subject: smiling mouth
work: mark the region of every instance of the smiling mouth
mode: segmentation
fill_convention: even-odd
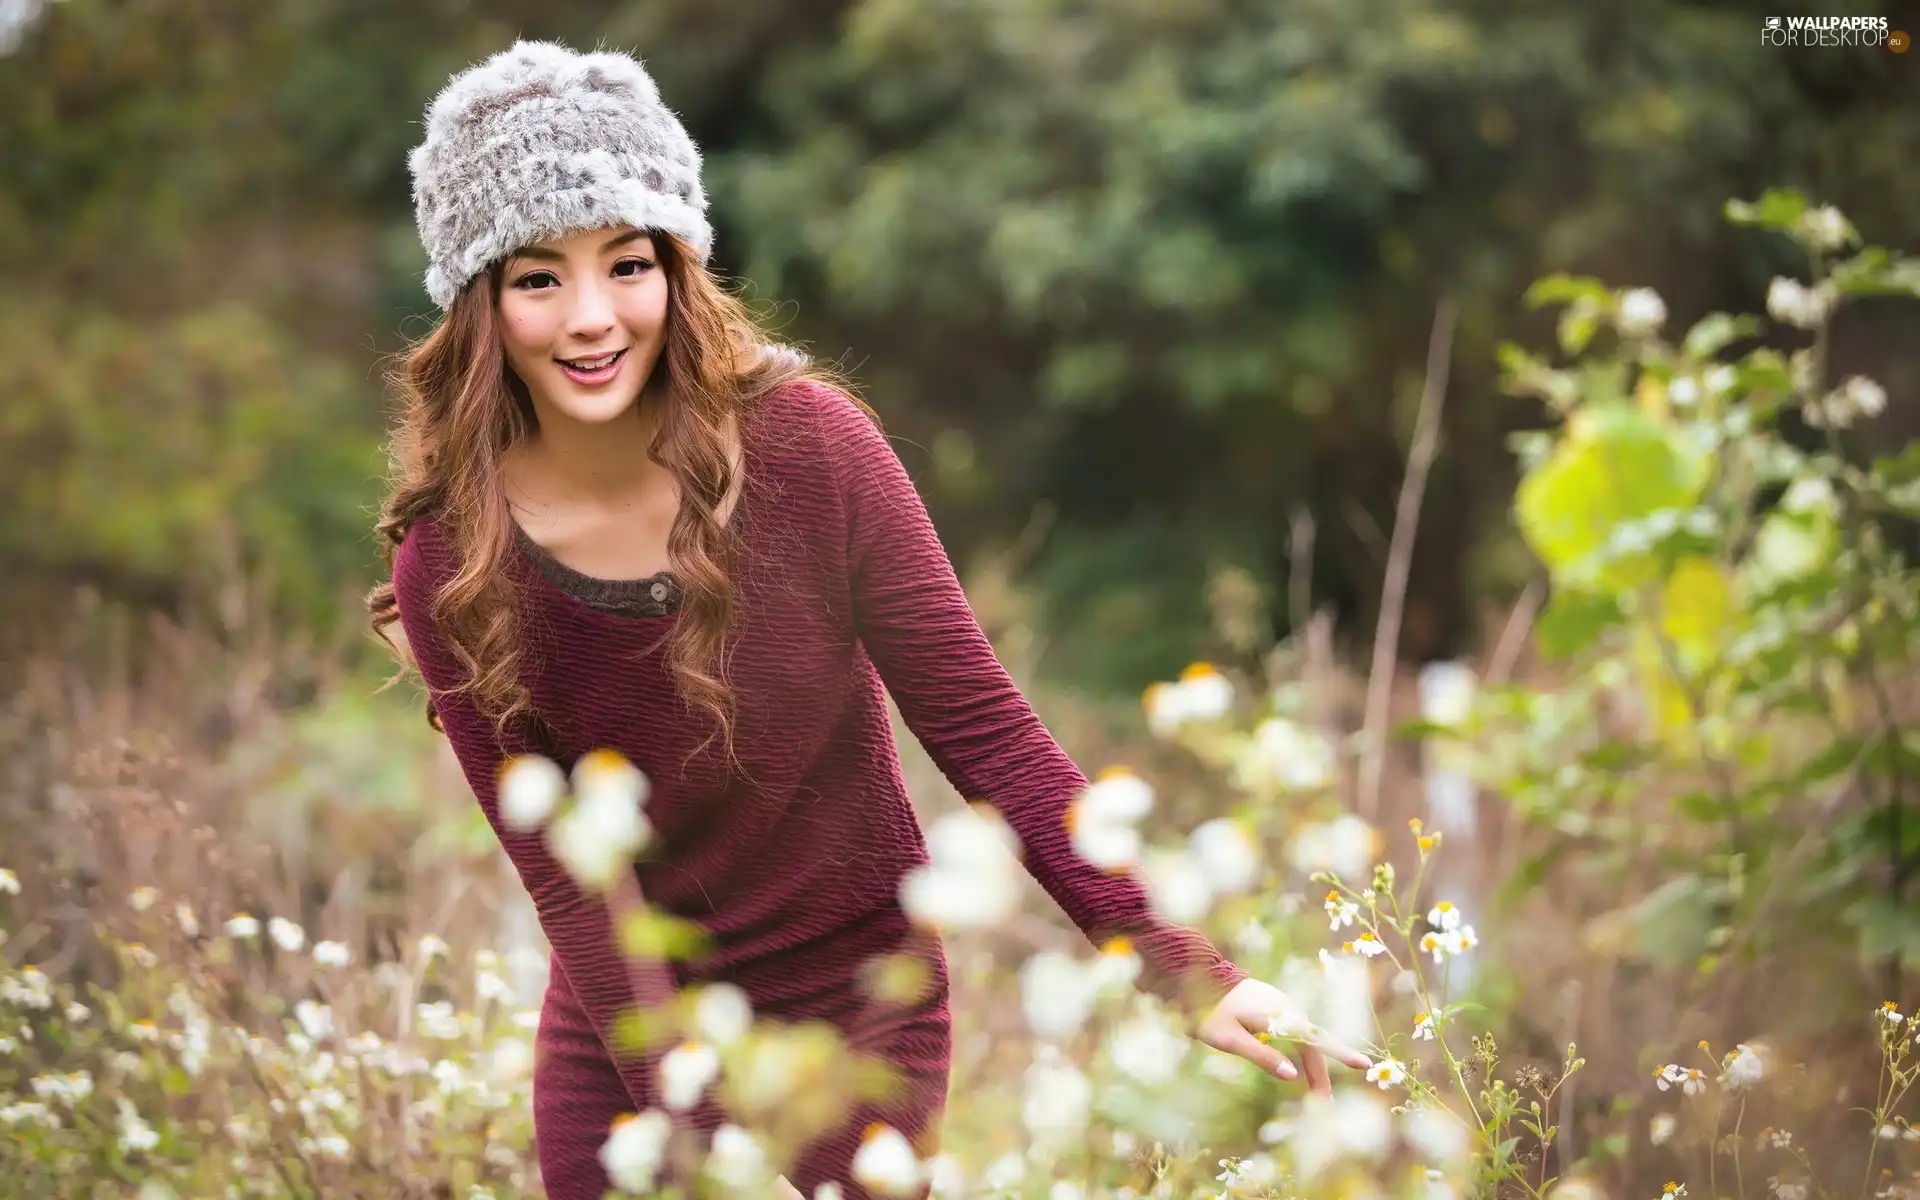
[[[557,359],[561,364],[578,371],[595,371],[604,369],[618,361],[628,352],[625,348],[610,355],[597,356],[593,358],[569,360]]]

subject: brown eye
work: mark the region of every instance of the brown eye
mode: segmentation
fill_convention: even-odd
[[[616,273],[621,267],[631,266],[637,269],[623,277],[630,278],[639,277],[655,265],[652,261],[644,258],[629,258],[620,260],[615,266]]]

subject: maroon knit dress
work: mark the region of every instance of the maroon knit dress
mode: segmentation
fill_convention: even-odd
[[[930,1145],[945,1101],[951,1046],[946,963],[938,940],[912,928],[897,899],[902,876],[928,860],[925,842],[905,789],[884,697],[892,694],[909,728],[964,798],[990,800],[1019,836],[1027,869],[1089,939],[1128,935],[1145,963],[1140,986],[1169,998],[1186,989],[1217,997],[1246,976],[1198,933],[1159,919],[1133,877],[1103,873],[1074,854],[1063,817],[1087,780],[1032,712],[979,628],[915,487],[887,439],[849,398],[830,388],[800,383],[766,397],[744,423],[747,486],[735,515],[742,534],[730,679],[738,701],[736,744],[748,781],[724,771],[719,741],[689,760],[711,719],[677,697],[660,648],[635,661],[679,616],[675,580],[599,581],[569,571],[521,533],[508,564],[523,610],[523,676],[547,731],[499,737],[466,698],[444,694],[464,674],[429,615],[433,593],[456,568],[453,546],[430,516],[415,523],[395,555],[394,587],[405,634],[467,780],[529,893],[552,949],[552,970],[538,1036],[533,1102],[541,1173],[552,1200],[598,1200],[608,1184],[596,1156],[616,1115],[659,1106],[653,1059],[609,1055],[614,1018],[635,1002],[605,904],[576,887],[536,833],[514,833],[499,822],[496,777],[506,755],[544,752],[568,770],[583,753],[602,747],[620,751],[652,780],[645,812],[659,835],[635,869],[648,904],[703,926],[713,953],[672,969],[675,985],[723,980],[744,988],[760,1018],[831,1021],[858,1051],[882,1056],[907,1077],[905,1093],[885,1107],[854,1113],[838,1133],[815,1143],[788,1176],[805,1195],[830,1178],[861,1198],[848,1169],[867,1123],[879,1119]],[[876,1018],[859,976],[867,960],[906,950],[931,961],[936,985],[925,1003]],[[724,1116],[710,1098],[688,1121],[708,1134]]]

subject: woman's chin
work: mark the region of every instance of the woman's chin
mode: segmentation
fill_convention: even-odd
[[[551,406],[563,417],[584,425],[605,425],[632,414],[639,396],[632,394],[600,396],[576,392],[571,395],[562,395],[555,398]]]

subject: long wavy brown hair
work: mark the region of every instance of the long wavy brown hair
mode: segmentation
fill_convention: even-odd
[[[538,717],[520,671],[519,598],[504,565],[514,534],[500,466],[508,448],[537,429],[537,417],[525,385],[509,367],[496,324],[504,258],[470,281],[435,328],[398,355],[385,377],[400,405],[390,442],[390,486],[377,526],[389,578],[367,595],[372,628],[403,665],[381,691],[405,678],[409,663],[384,630],[399,618],[391,576],[395,552],[416,520],[430,514],[458,552],[461,568],[439,588],[431,604],[432,619],[466,674],[459,687],[503,734],[515,717]],[[842,375],[765,336],[744,303],[724,289],[677,237],[649,230],[669,291],[665,343],[656,371],[664,404],[648,456],[673,474],[682,498],[667,544],[671,568],[683,586],[681,614],[666,642],[666,657],[681,698],[711,714],[731,765],[740,769],[733,743],[736,703],[723,671],[735,608],[736,521],[721,522],[719,509],[735,483],[726,434],[730,421],[743,432],[758,400],[791,382],[812,381],[839,388],[878,421]],[[436,731],[442,728],[430,700],[426,719]]]

